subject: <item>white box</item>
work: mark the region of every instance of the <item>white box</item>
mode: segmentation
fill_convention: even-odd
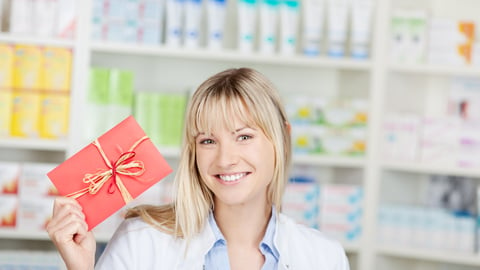
[[[51,219],[54,201],[54,197],[36,197],[26,198],[24,197],[19,200],[18,212],[17,223],[17,228],[21,230],[27,230],[44,231],[46,228],[46,226]]]
[[[11,1],[10,12],[10,32],[14,34],[31,34],[33,30],[33,19],[32,21],[33,13],[33,0],[15,0]]]
[[[25,163],[22,168],[22,171],[20,175],[19,186],[19,193],[22,200],[25,198],[37,197],[54,196],[58,195],[58,192],[48,177],[47,178],[47,173],[57,166],[57,164],[41,163]]]
[[[17,223],[17,218],[18,200],[18,196],[14,195],[9,195],[3,194],[1,195],[0,196],[0,228],[4,227],[15,228]]]
[[[47,37],[53,36],[55,31],[55,26],[57,15],[58,8],[57,4],[57,0],[35,0],[33,3],[33,20],[35,27],[33,27],[33,33],[38,36]]]
[[[18,189],[21,166],[19,163],[11,162],[0,162],[0,197],[2,193],[3,194],[18,194]]]
[[[55,36],[59,37],[64,38],[72,39],[75,35],[77,19],[77,11],[78,9],[76,5],[76,0],[57,0],[58,10],[57,14],[56,23]]]

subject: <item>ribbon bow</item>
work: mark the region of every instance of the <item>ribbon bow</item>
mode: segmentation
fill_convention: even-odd
[[[128,151],[121,154],[115,162],[111,162],[107,157],[100,144],[97,139],[92,143],[98,150],[108,168],[109,169],[102,169],[93,174],[89,173],[85,174],[84,178],[82,179],[84,183],[89,185],[87,187],[67,195],[67,197],[71,197],[75,199],[86,194],[96,194],[111,177],[112,181],[107,189],[110,194],[115,193],[114,186],[117,186],[126,204],[127,203],[133,200],[131,195],[118,175],[138,176],[143,174],[145,170],[143,162],[138,160],[130,160],[137,154],[133,151],[138,145],[148,138],[146,135],[134,143]]]

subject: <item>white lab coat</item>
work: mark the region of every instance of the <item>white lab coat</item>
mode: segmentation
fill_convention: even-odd
[[[214,244],[215,237],[208,223],[202,232],[191,240],[187,249],[186,243],[183,239],[175,238],[150,226],[139,218],[132,218],[124,221],[115,233],[96,265],[96,269],[134,270],[164,269],[173,270],[204,270],[204,259],[206,254]],[[281,213],[276,226],[275,243],[280,255],[278,267],[279,270],[308,270],[312,269],[327,270],[349,270],[349,265],[344,251],[339,243],[328,238],[318,231],[296,223]]]

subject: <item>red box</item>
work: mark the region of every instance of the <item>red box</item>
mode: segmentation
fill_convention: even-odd
[[[129,116],[124,120],[101,136],[95,141],[84,148],[48,173],[48,176],[62,196],[74,197],[80,203],[86,216],[86,221],[90,230],[124,206],[129,201],[128,196],[134,199],[150,187],[172,172],[171,168],[157,149],[133,117]],[[95,178],[95,182],[101,179],[105,180],[103,185],[99,186],[97,191],[89,191],[92,183],[87,181]],[[121,189],[123,184],[125,188],[127,195],[122,195]],[[136,173],[139,175],[125,175],[125,173]],[[116,177],[111,177],[114,170]],[[122,162],[119,160],[131,157]],[[110,169],[114,166],[118,169]],[[100,154],[102,150],[105,155]],[[93,175],[97,175],[96,179]]]

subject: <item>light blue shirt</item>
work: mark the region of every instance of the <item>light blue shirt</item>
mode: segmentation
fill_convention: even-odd
[[[211,211],[208,219],[216,240],[214,244],[205,257],[205,261],[204,270],[229,270],[230,268],[226,241],[215,220],[212,212]],[[272,214],[267,227],[264,237],[259,245],[259,249],[265,258],[265,262],[261,270],[276,270],[278,265],[279,253],[274,243],[274,239],[276,224],[276,212],[275,207],[272,207]]]

